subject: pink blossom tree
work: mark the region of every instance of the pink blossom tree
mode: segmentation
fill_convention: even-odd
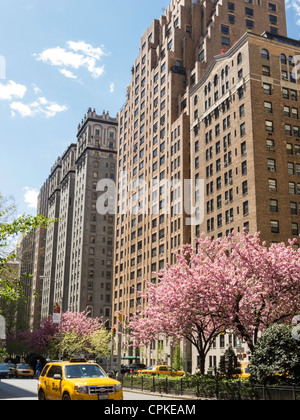
[[[63,350],[70,355],[74,352],[74,348],[78,352],[80,348],[85,351],[97,352],[102,349],[103,354],[107,353],[110,339],[110,335],[106,330],[102,321],[100,318],[91,318],[87,312],[79,313],[65,312],[62,316],[62,334]],[[60,324],[53,324],[52,316],[44,320],[40,329],[31,333],[24,334],[24,340],[28,342],[28,346],[32,351],[43,354],[46,354],[50,352],[58,352],[59,340],[59,336]]]
[[[228,331],[234,332],[246,341],[252,352],[257,341],[259,332],[263,332],[272,323],[289,321],[300,309],[300,251],[293,248],[296,242],[290,241],[288,247],[284,244],[274,244],[269,247],[260,241],[259,234],[251,235],[245,232],[241,234],[233,233],[227,237],[213,240],[204,236],[197,240],[195,248],[187,244],[177,256],[177,264],[167,268],[159,273],[159,281],[158,285],[148,284],[147,291],[142,297],[144,302],[141,307],[141,311],[132,318],[129,325],[131,339],[135,346],[147,345],[156,340],[159,334],[164,334],[176,341],[185,338],[198,349],[201,373],[205,372],[205,358],[214,340],[221,332]]]

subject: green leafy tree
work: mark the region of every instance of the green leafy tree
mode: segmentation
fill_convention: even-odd
[[[108,356],[110,353],[110,349],[111,333],[108,331],[103,327],[102,328],[94,332],[89,338],[91,348],[93,353],[97,354],[95,355]]]
[[[281,325],[274,325],[268,328],[264,333],[255,348],[251,362],[250,369],[253,380],[262,383],[271,384],[281,382],[287,383],[300,384],[300,340],[295,340],[292,336],[292,331],[293,327],[283,324]]]
[[[184,360],[183,355],[179,344],[178,347],[177,345],[174,352],[174,356],[172,362],[172,367],[177,370],[182,370],[184,367]]]
[[[236,372],[236,367],[237,369],[238,365],[237,357],[234,351],[230,346],[221,357],[219,367],[220,374],[225,376],[229,379],[233,377],[233,376]]]
[[[10,252],[11,242],[21,234],[27,234],[40,226],[48,227],[50,223],[54,222],[57,220],[51,221],[43,216],[31,216],[23,215],[19,217],[15,217],[14,214],[16,207],[14,203],[0,195],[0,299],[11,301],[15,301],[22,293],[22,283],[17,274],[9,262],[13,261],[17,256],[16,252]]]

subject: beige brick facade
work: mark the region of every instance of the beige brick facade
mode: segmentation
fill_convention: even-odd
[[[119,116],[118,188],[115,243],[116,247],[113,310],[113,325],[117,324],[118,311],[129,317],[139,309],[140,299],[139,292],[145,289],[145,280],[156,282],[156,277],[153,273],[174,262],[174,251],[191,241],[191,227],[187,223],[188,212],[184,204],[186,193],[183,182],[194,178],[195,174],[193,164],[195,157],[192,151],[195,139],[190,134],[190,93],[201,80],[216,55],[229,50],[249,28],[259,34],[267,30],[286,35],[286,29],[284,1],[269,2],[211,1],[173,0],[162,17],[154,21],[142,36],[139,55],[132,68],[132,80],[127,92],[126,102]],[[142,358],[150,364],[156,359],[155,352],[148,348]],[[167,196],[165,182],[181,182],[181,187],[172,185]],[[129,200],[134,200],[133,215],[128,209]],[[234,121],[233,116],[231,123],[238,125],[238,116]],[[248,154],[254,153],[249,145]],[[242,220],[242,207],[238,218]],[[120,182],[126,173],[125,182]],[[128,352],[124,347],[122,353]]]
[[[205,183],[204,220],[193,228],[193,237],[205,232],[215,237],[228,234],[232,229],[241,231],[246,228],[253,232],[261,232],[263,240],[269,243],[288,240],[298,234],[299,211],[300,173],[299,107],[298,102],[299,82],[294,79],[292,58],[300,54],[300,43],[271,35],[267,37],[249,34],[245,34],[228,53],[216,57],[204,77],[191,93],[191,106],[192,172],[196,178],[203,179]],[[194,106],[196,96],[199,100]]]

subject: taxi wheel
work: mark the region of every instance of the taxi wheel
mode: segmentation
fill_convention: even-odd
[[[62,400],[65,401],[71,401],[71,397],[70,396],[67,392],[63,394],[63,396]]]
[[[40,389],[38,393],[38,400],[41,401],[45,401],[46,399],[44,391],[41,389]]]

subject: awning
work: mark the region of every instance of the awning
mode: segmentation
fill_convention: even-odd
[[[138,356],[126,356],[128,357],[123,357],[120,359],[125,360],[140,360],[140,357]]]

